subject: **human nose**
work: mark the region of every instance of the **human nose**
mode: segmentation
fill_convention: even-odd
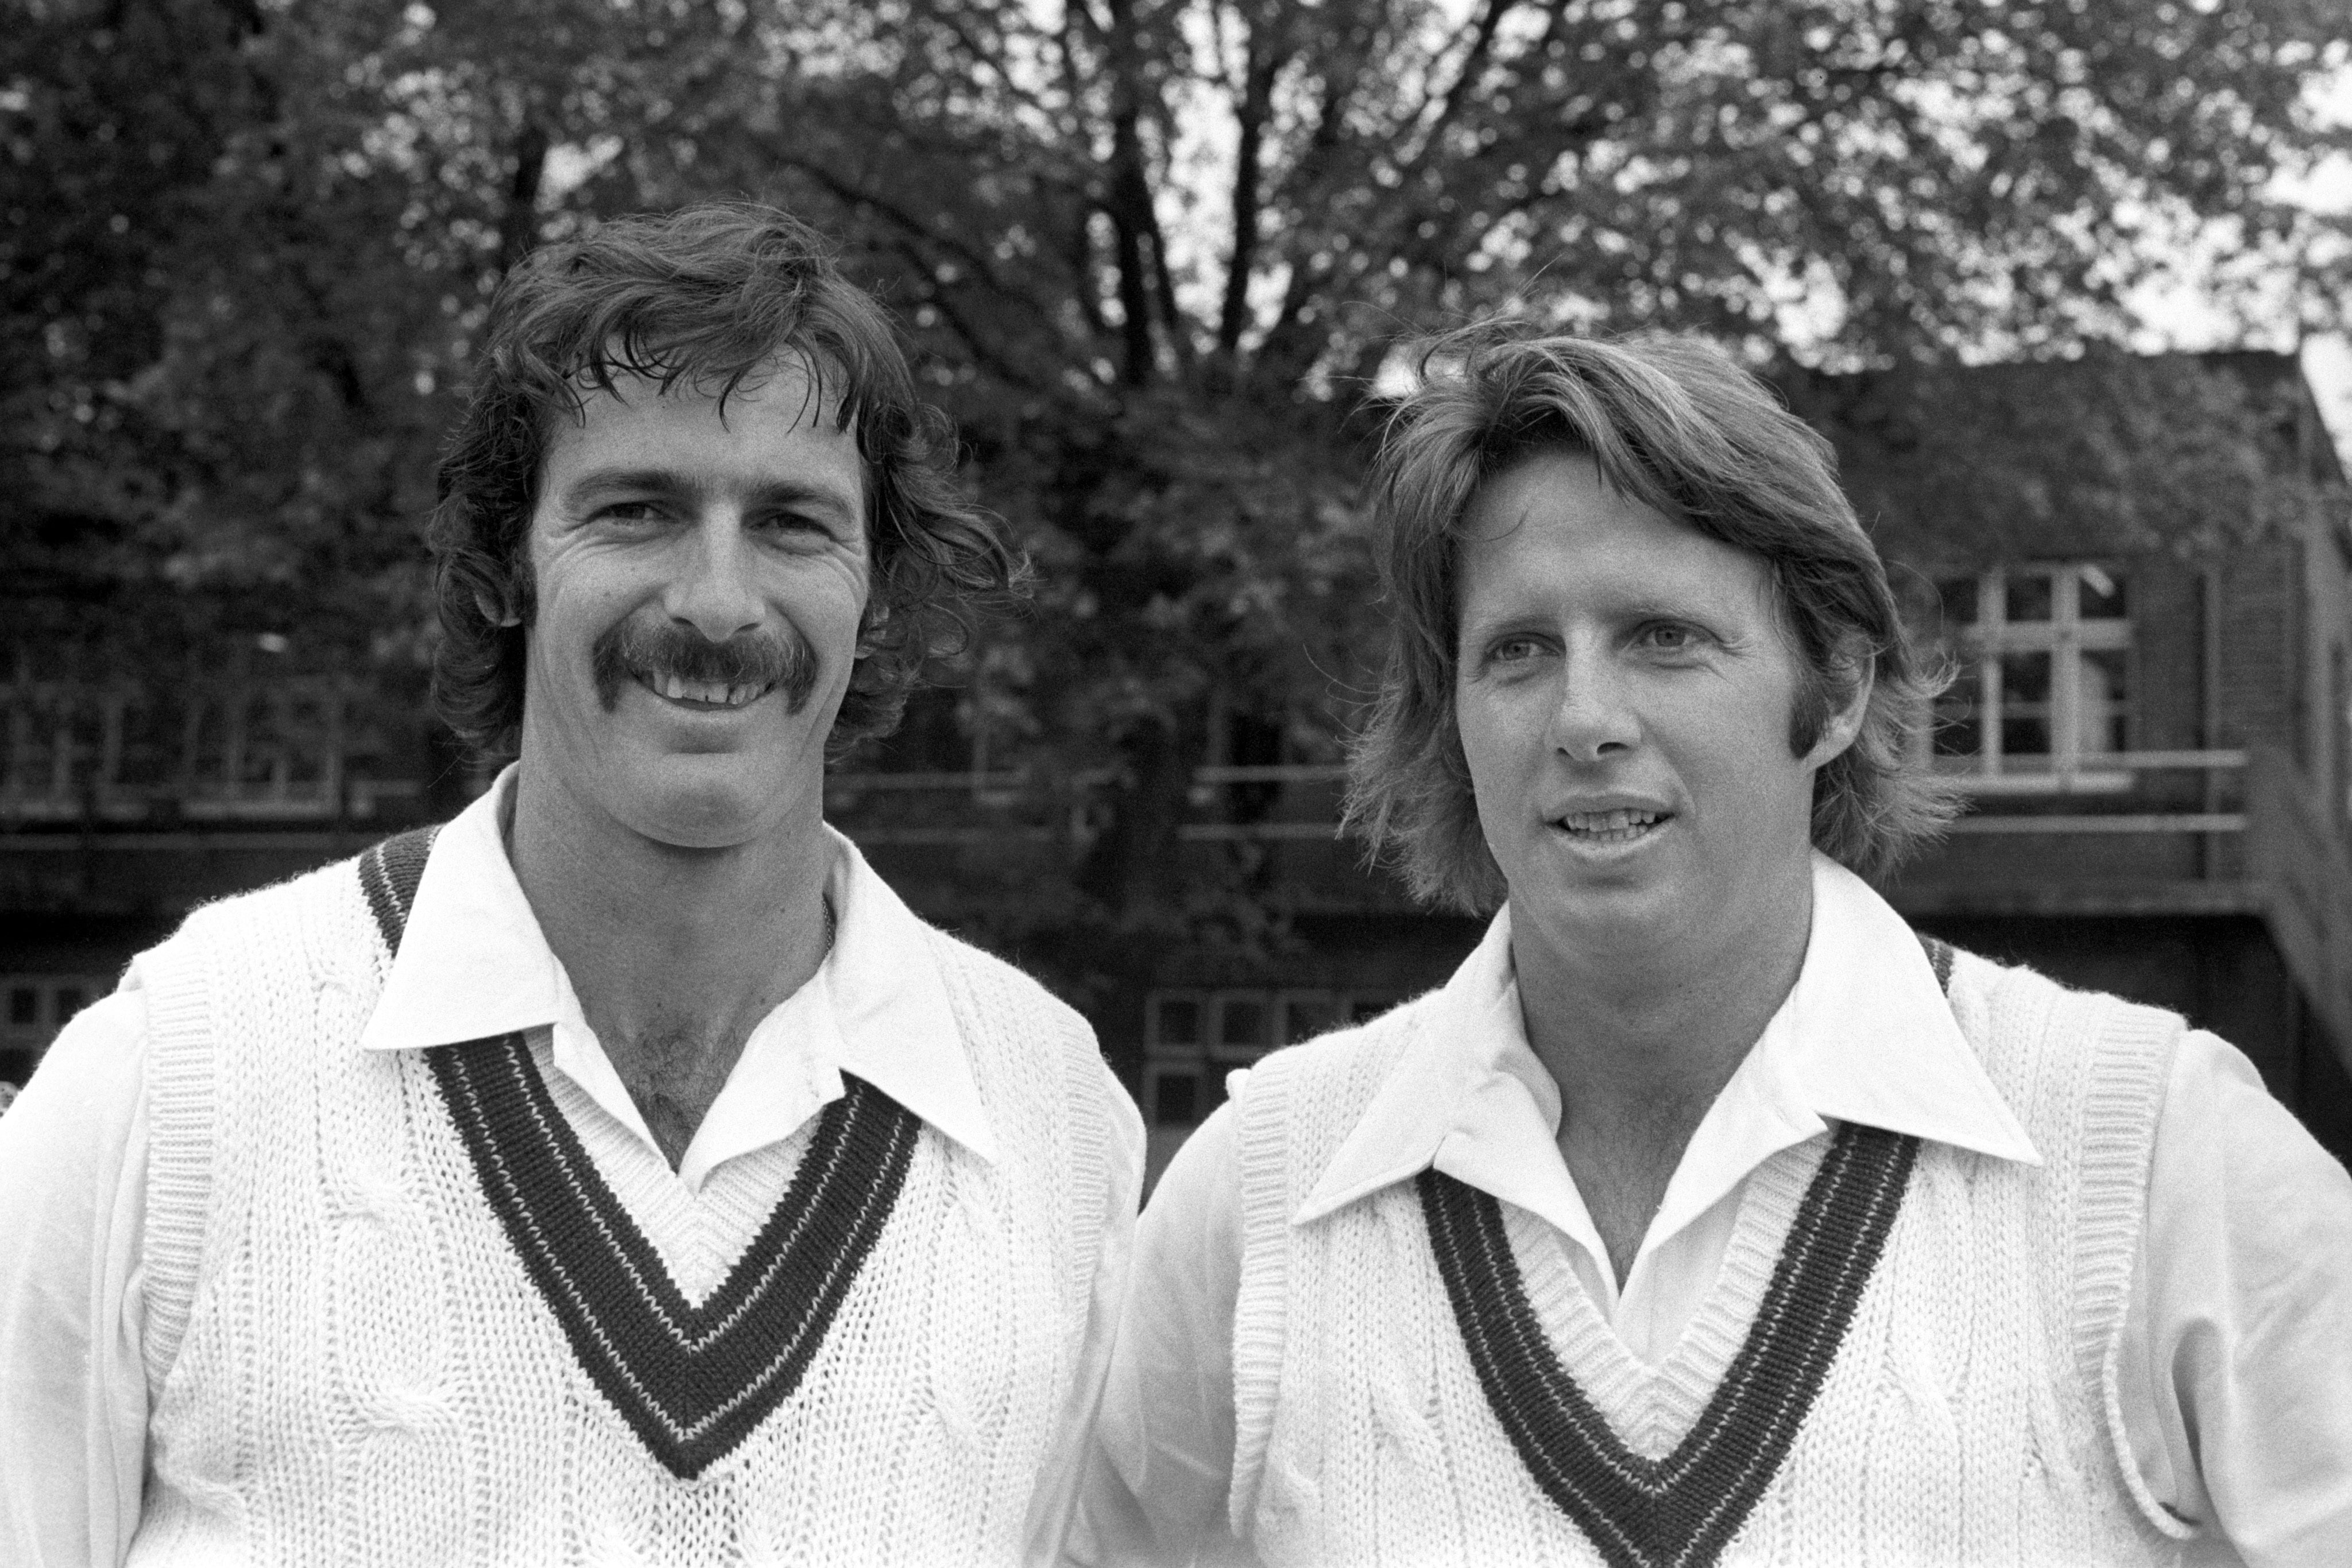
[[[1571,654],[1559,664],[1558,689],[1549,719],[1549,742],[1554,749],[1577,762],[1591,762],[1631,748],[1639,741],[1640,726],[1622,680],[1609,660],[1595,653]]]
[[[707,640],[719,643],[760,625],[764,610],[752,576],[753,562],[739,518],[721,509],[700,520],[685,541],[686,557],[669,586],[666,609],[673,619],[692,626]]]

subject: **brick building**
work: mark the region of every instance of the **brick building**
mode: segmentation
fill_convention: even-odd
[[[2253,528],[2214,530],[2164,517],[2120,543],[2111,517],[2046,516],[2031,530],[1881,531],[1916,613],[1958,666],[1934,744],[1936,766],[1964,780],[1974,808],[1946,843],[1906,868],[1885,890],[1923,929],[2057,976],[2174,1008],[2233,1040],[2333,1150],[2352,1156],[2352,508],[2334,449],[2292,357],[2245,353],[2202,361],[2261,421],[2233,458],[2297,480],[2315,503]],[[194,902],[351,852],[403,824],[447,815],[477,785],[433,745],[412,692],[394,703],[264,644],[194,661],[211,674],[126,680],[42,669],[26,653],[0,687],[0,1076],[21,1081],[57,1027]],[[1107,1050],[1135,1087],[1163,1150],[1215,1105],[1228,1067],[1441,982],[1477,938],[1478,922],[1420,911],[1332,834],[1340,782],[1336,766],[1286,760],[1257,728],[1211,715],[1176,852],[1217,863],[1280,913],[1281,938],[1247,958],[1187,947],[1136,956],[1133,982],[1092,1006]],[[898,768],[832,779],[828,811],[919,909],[951,923],[972,886],[1019,879],[1024,864],[1063,853],[1072,830],[1035,787],[951,737],[944,747],[901,747]],[[1892,392],[1852,378],[1793,388],[1792,403],[1832,432],[1855,475],[1914,460],[1885,430]],[[1997,407],[2076,372],[2015,365],[1972,374]]]
[[[2251,417],[2246,461],[2310,503],[2217,528],[2163,511],[2120,546],[2112,509],[2055,507],[2024,537],[1961,519],[1940,533],[1881,528],[1895,577],[1920,632],[1946,650],[1957,676],[1939,706],[1933,765],[1963,784],[1971,806],[1945,842],[1906,865],[1882,890],[1923,930],[2065,980],[2172,1008],[2244,1049],[2270,1086],[2338,1156],[2352,1161],[2352,502],[2336,449],[2293,356],[2247,352],[2126,367],[2197,390],[2179,417],[2198,420],[2208,398]],[[1204,789],[1231,779],[1281,790],[1190,831],[1253,839],[1291,900],[1302,951],[1276,975],[1214,974],[1177,955],[1127,1016],[1102,1019],[1106,1039],[1140,1047],[1139,1095],[1154,1125],[1181,1127],[1220,1097],[1222,1072],[1268,1046],[1440,982],[1477,937],[1475,922],[1416,914],[1327,838],[1338,790],[1334,768],[1202,768]],[[1794,405],[1830,432],[1853,472],[1932,456],[1886,434],[1893,391],[1866,378],[1828,378],[1792,391]],[[1957,376],[1990,403],[2014,409],[2056,382],[2080,405],[2100,399],[2102,366],[2003,366]],[[2116,455],[2129,486],[2138,456],[2127,446]],[[2171,440],[2160,424],[2138,439]]]

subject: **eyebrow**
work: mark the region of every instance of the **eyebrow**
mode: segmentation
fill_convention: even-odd
[[[1607,607],[1612,618],[1629,626],[1660,620],[1700,622],[1717,636],[1730,634],[1727,621],[1737,617],[1738,611],[1719,599],[1701,593],[1675,598],[1647,587]],[[1514,605],[1481,619],[1457,618],[1456,638],[1464,643],[1544,630],[1550,624],[1549,608],[1540,605]]]
[[[562,502],[570,508],[612,494],[640,494],[699,503],[709,499],[713,487],[691,473],[664,468],[593,469],[572,479],[562,489]],[[814,507],[833,512],[845,522],[856,518],[860,500],[832,486],[779,479],[761,482],[752,486],[746,499],[754,506],[790,506]]]

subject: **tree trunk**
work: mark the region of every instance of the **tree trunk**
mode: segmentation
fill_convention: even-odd
[[[1272,87],[1283,62],[1279,50],[1263,45],[1254,31],[1244,66],[1244,90],[1238,120],[1238,144],[1232,206],[1234,242],[1216,337],[1219,350],[1228,357],[1234,355],[1248,323],[1248,288],[1258,246],[1263,171],[1261,165],[1265,125],[1270,112]]]
[[[514,170],[500,225],[499,267],[501,274],[511,270],[532,248],[536,241],[536,205],[550,145],[547,132],[535,121],[526,123],[517,141]]]
[[[1121,379],[1128,386],[1142,386],[1150,382],[1154,358],[1150,325],[1151,282],[1144,252],[1144,237],[1150,226],[1150,195],[1143,164],[1131,6],[1128,0],[1110,0],[1109,57],[1113,79],[1111,125],[1113,141],[1109,183],[1105,208],[1114,225],[1118,298],[1123,316]]]
[[[1191,769],[1183,747],[1170,724],[1146,719],[1136,721],[1120,738],[1119,749],[1125,762],[1125,778],[1106,791],[1111,810],[1110,823],[1092,845],[1076,880],[1118,918],[1150,915],[1157,905],[1164,915],[1176,900],[1182,876],[1174,862],[1179,843],[1177,831],[1184,813]]]

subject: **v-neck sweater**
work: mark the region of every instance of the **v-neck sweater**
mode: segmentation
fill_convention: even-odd
[[[1790,1448],[1717,1561],[1759,1564],[1838,1562],[1991,1563],[2170,1562],[2181,1530],[2154,1503],[2122,1455],[2114,1363],[2140,1226],[2148,1149],[2178,1019],[1963,956],[1952,974],[1952,1008],[1994,1082],[2046,1158],[2040,1167],[1923,1143],[1880,1259],[1854,1286],[1851,1318]],[[1369,1025],[1272,1056],[1247,1078],[1235,1106],[1244,1234],[1234,1338],[1233,1529],[1266,1564],[1675,1561],[1611,1556],[1537,1485],[1479,1380],[1413,1185],[1392,1184],[1304,1222],[1295,1222],[1336,1148],[1434,1009],[1413,1003]],[[1824,1135],[1774,1155],[1748,1183],[1719,1274],[1672,1354],[1654,1370],[1625,1350],[1580,1285],[1551,1229],[1522,1209],[1501,1207],[1519,1287],[1549,1354],[1634,1457],[1658,1462],[1698,1424],[1746,1339],[1830,1139]],[[1790,1397],[1769,1379],[1748,1397]]]
[[[368,1051],[355,1044],[390,967],[391,950],[352,862],[205,909],[142,962],[150,999],[150,1155],[146,1254],[152,1415],[147,1498],[131,1563],[1013,1562],[1087,1333],[1113,1094],[1085,1023],[1011,967],[933,931],[927,936],[1000,1149],[986,1160],[861,1085],[791,1138],[725,1164],[696,1192],[638,1139],[618,1134],[525,1035],[428,1051]],[[493,1176],[526,1166],[535,1130],[571,1137],[531,1199],[502,1197]],[[729,1341],[763,1298],[782,1312],[767,1339]],[[840,1239],[794,1250],[782,1239],[829,1227]]]

